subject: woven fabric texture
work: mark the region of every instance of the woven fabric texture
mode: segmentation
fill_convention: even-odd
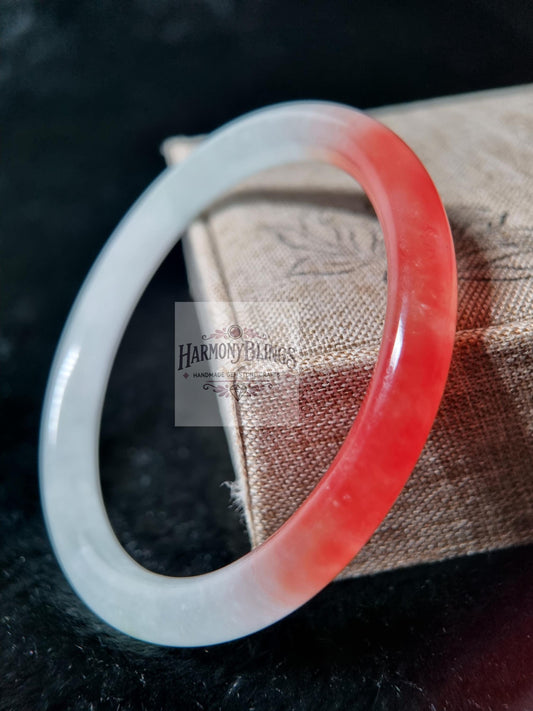
[[[378,109],[371,113],[402,137],[422,159],[441,194],[452,228],[458,263],[458,319],[455,349],[446,391],[428,442],[406,487],[379,529],[340,577],[360,575],[533,541],[533,85]],[[280,408],[280,392],[225,404],[224,418],[237,426],[227,429],[238,489],[253,546],[263,542],[299,506],[327,469],[354,420],[372,374],[380,342],[386,303],[387,264],[380,226],[365,194],[350,177],[326,165],[298,164],[264,172],[239,186],[192,225],[185,246],[191,289],[196,300],[230,302],[297,302],[300,321],[299,386],[299,418],[297,426],[261,427],[261,408]],[[180,160],[196,143],[176,136],[165,143],[163,152],[170,163]],[[217,325],[224,316],[229,323],[254,322],[253,307],[216,314]],[[284,315],[274,309],[261,315],[261,326],[274,338]]]

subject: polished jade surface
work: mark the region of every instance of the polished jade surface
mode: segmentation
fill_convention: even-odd
[[[50,376],[42,417],[40,449],[40,478],[43,509],[54,550],[69,581],[86,604],[111,625],[132,636],[157,644],[184,646],[215,644],[249,634],[277,621],[310,599],[342,570],[375,531],[402,490],[425,443],[442,396],[452,352],[456,310],[456,277],[453,244],[445,212],[431,178],[411,150],[387,128],[355,109],[330,103],[296,102],[263,109],[235,121],[216,132],[180,166],[165,171],[141,197],[117,227],[85,281],[61,337]],[[191,220],[237,182],[262,169],[290,162],[319,160],[338,166],[360,183],[372,201],[384,233],[388,264],[388,301],[382,345],[367,395],[344,445],[310,497],[267,542],[235,562],[210,574],[186,578],[163,576],[145,570],[126,553],[114,535],[104,507],[99,480],[98,445],[101,411],[109,374],[121,337],[137,302],[156,269]]]

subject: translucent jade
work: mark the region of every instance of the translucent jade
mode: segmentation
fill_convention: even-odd
[[[270,107],[250,114],[217,131],[181,165],[167,170],[152,184],[119,224],[90,272],[75,303],[58,346],[49,381],[42,419],[40,450],[41,495],[48,531],[58,559],[72,586],[91,609],[111,625],[134,637],[162,645],[195,646],[222,642],[252,633],[286,616],[317,593],[345,567],[379,526],[404,486],[425,443],[442,396],[452,352],[456,313],[456,275],[453,245],[447,218],[433,182],[413,152],[389,129],[355,109],[329,103],[299,102]],[[259,170],[290,162],[327,161],[345,171],[361,184],[373,204],[384,233],[388,263],[388,301],[382,345],[368,392],[349,434],[328,471],[306,501],[268,541],[234,563],[208,574],[185,579],[157,575],[139,566],[121,547],[108,521],[100,492],[98,450],[101,409],[111,366],[125,328],[138,299],[161,261],[191,220],[230,187]]]

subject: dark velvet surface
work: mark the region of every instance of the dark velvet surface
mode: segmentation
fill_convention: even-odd
[[[290,618],[250,638],[217,647],[189,650],[158,648],[126,638],[95,618],[76,597],[63,577],[51,552],[39,505],[36,456],[39,416],[48,369],[66,314],[87,271],[119,217],[164,165],[156,147],[170,133],[204,133],[248,109],[291,98],[332,99],[363,107],[533,81],[533,14],[525,2],[396,3],[236,1],[175,2],[21,2],[0,2],[0,258],[0,709],[368,709],[533,710],[533,557],[531,548],[515,549],[334,584]],[[137,308],[114,366],[105,406],[101,442],[102,484],[110,518],[126,550],[150,569],[173,574],[202,573],[232,560],[247,550],[247,539],[224,482],[233,477],[223,434],[219,429],[173,428],[173,304],[188,297],[181,252],[176,248],[162,266]]]

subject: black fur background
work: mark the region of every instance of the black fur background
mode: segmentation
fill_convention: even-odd
[[[43,526],[38,497],[36,455],[39,414],[48,370],[60,330],[82,279],[117,220],[163,165],[156,148],[167,134],[205,132],[253,107],[293,98],[326,98],[365,107],[533,80],[533,18],[530,6],[517,0],[455,0],[437,5],[416,0],[377,3],[210,0],[116,2],[0,1],[0,171],[0,400],[0,710],[9,711],[48,709],[358,709],[524,711],[533,709],[533,556],[530,548],[506,551],[332,585],[289,619],[248,639],[208,649],[185,650],[151,647],[114,632],[92,615],[72,592],[55,563]],[[223,434],[216,430],[173,428],[173,302],[188,298],[181,253],[175,249],[158,272],[135,313],[115,363],[105,407],[101,441],[102,481],[110,518],[124,546],[137,560],[155,571],[178,574],[204,572],[232,560],[247,549],[246,535],[223,482],[233,478]]]

